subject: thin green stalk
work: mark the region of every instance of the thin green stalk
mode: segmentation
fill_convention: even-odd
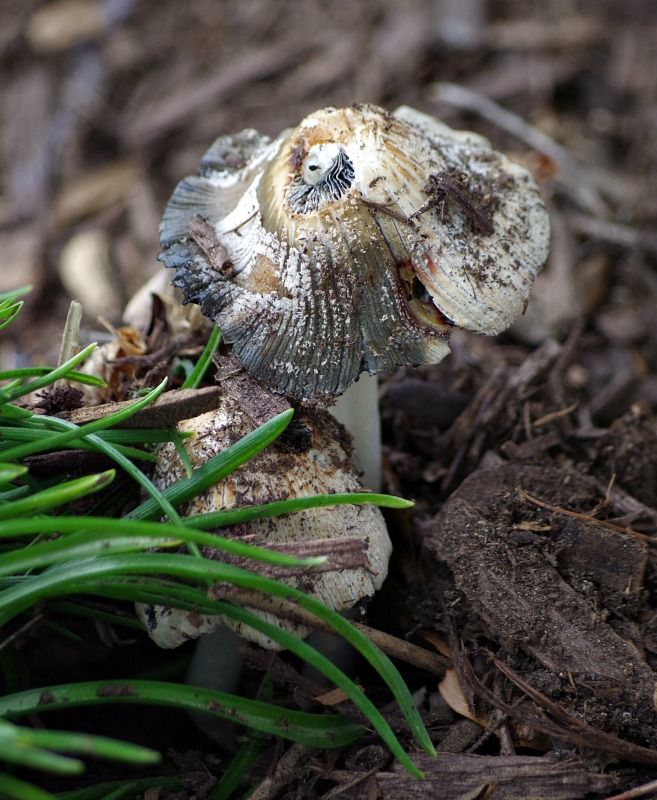
[[[336,632],[356,648],[374,668],[389,686],[417,741],[425,751],[435,756],[435,750],[406,685],[389,658],[374,646],[363,634],[337,613],[327,608],[315,599],[292,587],[233,565],[215,561],[200,560],[180,554],[173,556],[158,553],[121,555],[72,564],[62,564],[0,593],[0,608],[6,609],[0,617],[0,625],[41,599],[74,592],[93,591],[93,584],[96,579],[119,574],[163,574],[204,583],[210,580],[227,582],[243,588],[259,591],[296,602],[301,607],[328,623]]]
[[[20,460],[27,456],[46,450],[53,450],[75,439],[85,437],[123,422],[128,419],[138,411],[154,402],[166,387],[167,379],[165,378],[159,385],[144,397],[134,402],[131,406],[97,420],[78,426],[55,417],[43,416],[39,418],[39,422],[45,426],[50,425],[66,429],[62,432],[45,440],[26,443],[2,452],[2,458],[7,461]],[[59,372],[61,367],[51,373],[48,377],[52,376],[55,372]],[[84,352],[90,348],[85,348]]]
[[[101,490],[108,486],[114,479],[116,470],[109,470],[102,473],[91,475],[65,482],[60,483],[24,498],[8,502],[0,506],[0,520],[4,520],[18,517],[28,514],[35,516],[39,513],[60,506]]]
[[[24,475],[28,471],[26,466],[8,463],[0,463],[0,484],[9,483]]]
[[[0,435],[4,440],[0,445],[0,458],[10,446],[10,441],[39,441],[44,442],[49,437],[57,436],[57,432],[33,428],[5,427],[0,431]],[[115,450],[130,459],[140,461],[157,462],[157,458],[154,454],[137,448],[124,445],[125,444],[112,444]],[[61,449],[76,449],[91,452],[98,452],[98,448],[92,444],[93,438],[89,436],[89,440],[73,440],[63,445]],[[107,437],[96,434],[102,441],[113,442],[113,437]]]
[[[58,793],[56,800],[123,800],[123,798],[134,798],[145,794],[146,790],[150,788],[169,790],[176,790],[182,788],[182,778],[158,776],[133,780],[125,780],[106,782],[81,789]]]
[[[17,378],[21,379],[31,377],[35,377],[50,376],[56,368],[54,367],[44,366],[46,367],[25,367],[0,371],[0,380],[8,380]],[[66,376],[66,380],[103,389],[106,385],[104,380],[96,376],[72,370]]]
[[[194,368],[183,383],[181,388],[185,389],[190,388],[194,389],[198,387],[202,381],[213,356],[218,348],[221,341],[221,332],[220,328],[215,326]]]
[[[23,306],[23,301],[17,301],[19,302],[4,305],[0,310],[0,330],[2,330],[13,322],[19,314]]]
[[[124,616],[80,603],[62,600],[52,603],[49,608],[53,611],[71,616],[76,616],[98,620],[105,621],[111,624],[130,628],[134,630],[143,631],[143,626],[138,620],[131,616]]]
[[[98,432],[94,434],[101,439],[115,445],[138,444],[152,444],[172,441],[176,438],[184,439],[193,437],[193,433],[180,433],[174,428],[167,429],[111,429]],[[57,431],[44,429],[42,424],[37,424],[33,422],[28,424],[0,426],[0,441],[6,442],[13,441],[34,441],[58,435]],[[83,439],[70,441],[69,446],[79,447],[83,443]]]
[[[211,529],[236,525],[254,520],[280,516],[309,509],[353,504],[358,505],[369,504],[384,508],[405,509],[413,507],[414,502],[390,495],[365,492],[354,492],[329,495],[313,495],[306,497],[300,497],[258,505],[242,507],[229,510],[186,516],[183,521],[186,526],[204,529]]]
[[[0,697],[0,714],[10,719],[33,713],[103,704],[127,704],[154,705],[199,712],[231,721],[262,732],[321,748],[336,748],[350,743],[364,734],[364,728],[337,715],[302,712],[208,689],[175,683],[137,680],[111,681],[103,680],[59,685],[29,690]]]
[[[165,545],[172,546],[182,542],[205,546],[241,557],[285,567],[311,567],[324,563],[326,558],[322,556],[303,558],[226,538],[180,525],[166,523],[97,517],[77,516],[66,516],[52,517],[45,516],[37,518],[25,518],[8,521],[0,521],[0,540],[29,535],[65,534],[58,539],[32,545],[28,553],[20,549],[4,556],[0,564],[0,575],[11,575],[18,571],[17,563],[21,562],[21,570],[26,568],[24,559],[39,558],[41,554],[53,553],[53,562],[67,561],[67,547],[76,547],[80,544],[99,544],[101,548],[114,537],[142,537],[146,548]],[[38,564],[30,564],[33,569]],[[80,567],[87,566],[89,561]]]
[[[225,477],[262,450],[278,437],[288,425],[293,415],[293,408],[274,417],[215,456],[196,469],[191,478],[183,478],[165,489],[163,494],[175,507],[190,500]],[[156,504],[151,498],[127,514],[128,519],[149,519],[155,517],[159,511]]]
[[[33,287],[32,285],[26,285],[15,289],[3,292],[0,292],[0,304],[15,302],[15,300],[28,294],[32,291]]]
[[[217,601],[217,608],[222,615],[247,625],[257,630],[302,659],[326,676],[333,683],[342,690],[345,694],[365,716],[392,753],[408,772],[416,777],[423,777],[422,772],[415,766],[402,747],[386,720],[361,689],[341,670],[317,650],[298,637],[279,627],[267,622],[252,612],[225,602]]]
[[[33,381],[24,384],[8,392],[4,390],[0,390],[0,402],[10,403],[21,397],[46,387],[52,384],[62,378],[67,378],[73,367],[83,362],[91,353],[96,348],[97,344],[92,343],[61,365],[53,369],[46,374]]]
[[[152,764],[160,761],[160,755],[154,750],[119,740],[98,735],[82,734],[67,731],[37,730],[26,728],[21,728],[21,734],[38,747],[47,748],[63,753],[73,753],[135,764]]]
[[[27,782],[6,773],[0,772],[0,785],[6,797],[12,800],[58,800],[55,796]]]
[[[228,800],[243,780],[247,772],[263,750],[265,746],[266,737],[254,731],[242,745],[229,764],[209,794],[208,800]],[[258,689],[255,699],[260,700],[271,701],[273,694],[273,682],[269,673],[265,673]]]
[[[164,549],[178,547],[180,543],[179,539],[142,537],[134,535],[108,536],[107,532],[92,534],[88,529],[55,540],[39,542],[29,547],[19,548],[3,555],[0,561],[0,575],[15,575],[65,562],[88,559],[111,554],[143,551],[153,547]],[[11,524],[16,524],[15,519]]]

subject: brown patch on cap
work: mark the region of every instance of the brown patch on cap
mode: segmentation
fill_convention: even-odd
[[[306,140],[302,137],[293,144],[288,161],[290,168],[293,173],[297,173],[301,167],[308,152],[308,149],[306,144]]]

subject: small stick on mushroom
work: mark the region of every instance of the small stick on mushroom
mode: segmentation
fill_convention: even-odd
[[[390,656],[442,677],[451,661],[444,656],[358,622],[353,622],[354,626],[367,635],[370,640]],[[279,617],[293,620],[310,628],[328,633],[332,632],[330,626],[303,609],[291,602],[229,586],[213,588],[212,594],[215,599],[226,599],[270,612]]]
[[[460,176],[457,172],[452,171],[430,176],[424,190],[429,196],[428,200],[416,211],[411,215],[410,219],[415,219],[427,211],[438,206],[442,207],[441,218],[442,222],[445,204],[450,200],[457,205],[467,218],[474,232],[486,236],[492,235],[494,230],[490,213],[464,185]]]

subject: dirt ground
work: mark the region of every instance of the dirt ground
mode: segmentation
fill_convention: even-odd
[[[265,0],[71,0],[0,4],[0,290],[34,284],[24,315],[0,343],[0,366],[54,361],[70,297],[79,298],[85,309],[85,342],[110,338],[99,317],[117,324],[126,301],[158,269],[158,222],[175,182],[194,171],[215,136],[252,126],[272,136],[319,107],[372,101],[391,109],[403,103],[438,116],[451,126],[476,130],[533,171],[549,209],[553,228],[550,258],[524,317],[508,334],[492,339],[455,333],[450,357],[437,366],[401,370],[382,379],[386,490],[417,501],[413,511],[387,516],[395,549],[390,577],[369,609],[369,625],[449,657],[444,676],[402,664],[441,756],[436,762],[417,757],[429,778],[412,782],[373,739],[340,753],[302,752],[278,744],[265,751],[251,779],[274,778],[257,797],[480,798],[606,798],[657,797],[657,655],[657,193],[657,9],[651,0],[521,2],[517,0],[304,0],[295,4]],[[150,711],[118,714],[103,733],[129,732],[169,751],[167,769],[187,779],[179,798],[206,797],[223,762],[191,724]],[[154,649],[146,643],[109,643],[86,630],[86,644],[75,652],[52,636],[33,640],[26,665],[32,685],[96,676],[115,677],[127,662],[155,671]],[[271,670],[291,702],[304,694],[284,660]],[[106,724],[106,711],[72,718],[75,725]],[[123,777],[107,764],[84,781]],[[253,684],[266,667],[252,648]],[[166,667],[174,674],[188,651]]]

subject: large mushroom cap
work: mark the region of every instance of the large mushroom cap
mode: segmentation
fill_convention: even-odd
[[[200,175],[184,179],[175,190],[160,225],[164,264],[176,270],[174,283],[182,289],[186,301],[199,303],[205,315],[218,323],[245,367],[275,390],[296,399],[330,401],[344,391],[363,371],[375,372],[396,366],[438,362],[448,351],[447,339],[453,326],[495,335],[508,327],[524,310],[533,281],[548,255],[549,229],[548,216],[532,177],[477,135],[453,131],[430,117],[403,106],[392,114],[375,106],[361,105],[318,111],[273,141],[251,130],[218,139],[202,159]],[[191,232],[197,214],[208,223],[209,236]]]

